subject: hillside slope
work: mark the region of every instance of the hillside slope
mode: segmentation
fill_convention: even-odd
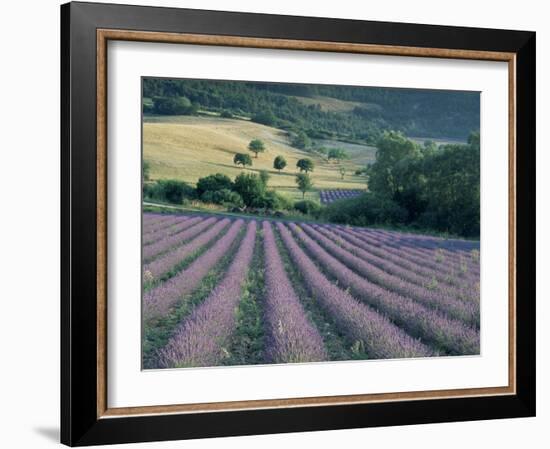
[[[365,178],[353,174],[365,157],[361,154],[355,159],[345,162],[347,173],[342,181],[338,164],[328,162],[313,154],[291,147],[284,132],[278,129],[242,120],[226,119],[214,117],[166,116],[162,117],[145,117],[143,125],[143,159],[151,163],[151,179],[177,179],[193,184],[201,177],[215,173],[223,173],[234,179],[243,169],[232,164],[235,153],[249,153],[253,158],[253,166],[243,170],[256,173],[260,170],[267,170],[270,174],[269,187],[298,199],[302,194],[297,191],[295,182],[296,162],[301,158],[308,157],[315,161],[315,169],[312,175],[315,190],[332,189],[366,189]],[[260,139],[266,144],[266,151],[259,154],[257,159],[246,149],[251,139]],[[287,160],[287,167],[280,173],[273,168],[273,159],[280,154]],[[317,193],[311,193],[307,196],[311,198],[317,197]],[[372,148],[364,147],[366,152],[372,152]]]

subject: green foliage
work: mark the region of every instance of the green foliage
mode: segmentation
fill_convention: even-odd
[[[224,110],[220,113],[220,117],[223,118],[233,118],[233,114],[229,111],[228,110]]]
[[[233,183],[230,178],[226,175],[219,173],[214,174],[206,176],[198,180],[196,189],[199,196],[202,196],[205,192],[210,191],[216,191],[224,189],[232,190],[233,186]]]
[[[412,141],[408,139],[401,133],[392,131],[384,134],[377,144],[376,162],[371,165],[368,173],[369,177],[369,189],[375,192],[392,197],[400,190],[402,190],[402,180],[399,176],[403,171],[404,167],[408,162],[416,159],[421,155],[419,146]]]
[[[202,109],[217,111],[230,110],[252,117],[253,121],[270,126],[277,126],[307,133],[309,137],[317,139],[338,137],[375,143],[383,131],[391,129],[399,130],[412,136],[450,137],[464,139],[471,130],[479,129],[479,93],[472,92],[444,91],[417,89],[399,89],[372,87],[321,85],[277,84],[254,82],[145,78],[143,82],[143,96],[147,98],[158,97],[185,97]],[[354,111],[328,111],[302,102],[295,97],[322,96],[361,103]]]
[[[233,162],[237,165],[242,165],[243,167],[248,166],[252,166],[252,159],[249,154],[241,153],[237,153],[234,157]]]
[[[208,191],[204,192],[201,196],[201,200],[205,202],[223,205],[230,205],[238,207],[243,207],[244,203],[241,197],[238,193],[228,189],[223,189],[215,191]]]
[[[143,159],[142,168],[142,177],[143,181],[148,181],[150,178],[150,164],[148,161],[144,160]]]
[[[244,204],[248,207],[262,207],[263,202],[263,198],[266,192],[265,187],[260,178],[256,174],[246,173],[240,173],[235,180],[233,190],[239,194],[243,200]]]
[[[323,146],[320,146],[315,149],[316,152],[324,156],[327,156],[329,151],[329,149]]]
[[[334,202],[325,207],[324,217],[331,222],[363,226],[390,224],[397,225],[405,223],[407,212],[395,202],[386,197],[375,194],[371,192],[367,192],[357,197]]]
[[[274,160],[273,168],[279,170],[279,172],[285,168],[287,164],[286,159],[282,156],[276,156],[276,157]]]
[[[251,140],[248,146],[248,149],[255,154],[256,159],[258,157],[258,153],[266,151],[265,150],[265,146],[264,144],[261,140],[257,139],[253,139],[255,140]]]
[[[294,203],[294,209],[306,215],[309,215],[315,218],[319,218],[322,210],[322,206],[316,202],[309,200],[301,200],[303,201],[298,201]]]
[[[292,136],[291,141],[291,145],[296,148],[301,149],[306,149],[310,147],[311,145],[311,141],[307,134],[303,131],[299,131],[298,133]]]
[[[298,159],[296,166],[300,169],[300,172],[305,172],[307,173],[314,170],[314,164],[312,160],[308,158]]]
[[[197,109],[188,98],[181,96],[179,97],[154,97],[152,110],[155,114],[164,115],[192,115],[196,113]]]
[[[184,182],[176,180],[159,180],[153,183],[144,184],[143,191],[144,197],[157,200],[164,201],[175,204],[182,204],[184,199],[193,199],[196,197],[196,193],[195,189]]]
[[[274,125],[276,121],[276,117],[270,109],[267,110],[258,112],[254,114],[251,120],[254,122],[268,126],[272,126]]]
[[[261,200],[257,201],[257,207],[259,207],[275,211],[290,210],[292,209],[293,205],[292,201],[285,196],[280,194],[274,190],[266,191]]]
[[[259,172],[259,176],[260,180],[267,189],[268,182],[270,178],[270,176],[267,170],[262,170]]]
[[[425,170],[429,175],[426,182],[427,201],[426,210],[419,220],[422,225],[431,227],[438,230],[464,236],[478,236],[480,231],[480,154],[478,141],[474,136],[470,145],[449,145],[442,147],[441,151],[425,162]]]
[[[299,190],[302,192],[303,198],[305,198],[305,193],[312,189],[313,185],[311,178],[308,173],[300,173],[296,175],[296,180],[295,180]]]
[[[330,148],[332,149],[328,150],[328,154],[327,156],[329,160],[334,160],[339,161],[343,160],[348,159],[350,158],[348,153],[343,149],[339,148]]]
[[[400,133],[388,132],[378,142],[377,161],[367,169],[369,190],[377,195],[395,203],[407,213],[403,223],[407,224],[468,237],[479,235],[480,212],[480,164],[479,133],[472,133],[468,145],[445,145],[438,148],[430,141],[421,146],[407,139]]]
[[[264,276],[265,271],[261,233],[258,232],[253,258],[251,265],[255,269],[250,269],[243,287],[241,298],[235,312],[236,324],[235,331],[231,339],[231,343],[228,350],[230,356],[223,360],[224,364],[232,366],[237,365],[247,365],[264,363],[265,338],[263,320],[263,302],[265,281]]]

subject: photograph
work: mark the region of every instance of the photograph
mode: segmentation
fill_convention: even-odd
[[[480,356],[480,92],[469,91],[226,80],[142,77],[142,305],[142,369],[182,368],[468,356]]]

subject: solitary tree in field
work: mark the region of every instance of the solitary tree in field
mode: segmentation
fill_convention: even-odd
[[[273,167],[279,171],[279,172],[286,167],[287,163],[284,157],[282,156],[277,156],[274,160],[274,162]]]
[[[247,154],[241,153],[237,153],[234,157],[233,162],[237,165],[241,165],[244,167],[248,165],[248,166],[252,166],[252,161],[251,157]]]
[[[305,197],[305,193],[312,189],[313,185],[313,183],[309,174],[305,173],[300,173],[296,175],[296,180],[295,180],[299,190],[302,192],[303,198],[304,199]]]
[[[264,152],[265,150],[265,146],[263,142],[259,139],[255,139],[249,142],[248,149],[254,153],[256,158],[258,157],[258,153]]]
[[[339,172],[341,176],[342,181],[343,180],[346,173],[346,168],[342,166],[339,168]]]
[[[298,160],[296,165],[300,170],[300,172],[305,172],[307,173],[314,170],[314,164],[312,160],[308,158]]]

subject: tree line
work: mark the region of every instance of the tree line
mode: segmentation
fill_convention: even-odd
[[[437,91],[433,90],[288,84],[182,79],[143,78],[143,96],[152,99],[153,104],[144,104],[144,112],[160,114],[195,114],[199,108],[219,112],[224,117],[245,116],[259,123],[284,129],[293,134],[295,147],[304,148],[309,145],[309,139],[335,138],[375,144],[386,130],[397,130],[411,136],[451,137],[465,139],[470,131],[479,127],[479,93],[469,92]],[[349,101],[357,102],[362,104],[349,111],[326,111],[316,104],[306,105],[295,96],[314,97],[319,95]]]
[[[437,146],[430,140],[421,145],[409,140],[402,133],[392,131],[384,134],[377,144],[376,161],[365,170],[369,191],[356,198],[335,202],[327,207],[326,216],[328,220],[343,223],[361,225],[383,224],[401,226],[411,226],[420,229],[434,230],[467,237],[479,237],[480,227],[480,139],[479,132],[471,133],[467,144],[453,144]]]

